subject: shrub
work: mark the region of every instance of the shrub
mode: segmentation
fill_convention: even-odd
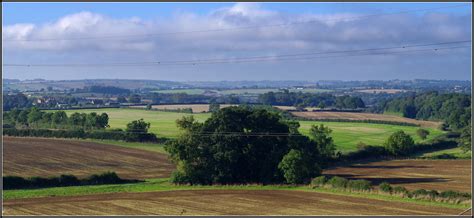
[[[398,187],[395,187],[392,189],[392,193],[397,194],[399,194],[403,196],[410,196],[411,193],[404,187],[400,186],[396,186]]]
[[[76,176],[72,175],[61,175],[59,178],[59,184],[62,186],[75,186],[80,184],[80,181]]]
[[[171,175],[170,182],[174,183],[175,184],[189,184],[190,182],[188,177],[183,173],[179,171],[174,171]]]
[[[123,180],[120,178],[118,176],[115,172],[108,172],[100,174],[95,174],[86,179],[85,183],[88,184],[92,185],[103,184],[117,184],[122,183]]]
[[[390,184],[386,182],[382,182],[379,186],[379,190],[383,192],[390,193],[391,193],[393,189],[391,185]]]
[[[30,186],[30,182],[27,180],[21,177],[17,176],[4,176],[3,179],[3,189],[7,190],[10,189],[16,189]]]
[[[471,194],[469,193],[465,193],[449,190],[448,191],[444,191],[440,193],[439,192],[439,197],[450,199],[459,198],[471,198]]]
[[[334,188],[345,188],[348,182],[348,180],[344,178],[336,176],[333,177],[327,181],[327,184],[331,185]]]
[[[368,145],[363,142],[358,142],[357,147],[358,150],[362,150],[366,148],[367,146]]]
[[[326,176],[321,176],[317,177],[313,179],[312,178],[311,185],[313,187],[320,187],[324,185],[328,180]]]
[[[417,135],[422,139],[426,139],[427,137],[430,133],[428,130],[424,129],[418,129],[416,132]]]
[[[347,184],[347,188],[352,189],[350,190],[363,191],[370,191],[372,186],[370,181],[366,180],[349,180]]]

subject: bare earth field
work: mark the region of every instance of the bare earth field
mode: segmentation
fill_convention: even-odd
[[[4,202],[4,215],[122,215],[390,215],[456,215],[464,210],[429,206],[398,202],[370,199],[322,193],[295,191],[245,190],[195,190],[191,191],[171,191],[136,193],[120,193],[67,197],[55,197],[9,200]]]
[[[80,177],[107,171],[115,171],[120,177],[132,179],[157,178],[162,178],[169,177],[172,171],[175,167],[169,162],[166,155],[148,151],[90,142],[56,139],[31,138],[4,137],[3,154],[3,175],[28,177],[31,176],[58,176],[61,174],[72,174]]]
[[[325,170],[323,174],[332,176],[336,175],[354,179],[366,179],[372,181],[375,185],[385,181],[396,186],[403,186],[410,190],[421,189],[448,190],[452,190],[466,192],[471,192],[471,160],[419,160],[397,160],[373,162],[366,164],[356,164],[349,166],[341,167]]]
[[[437,128],[440,124],[439,122],[427,121],[418,120],[402,117],[391,115],[378,114],[368,113],[344,112],[331,112],[323,111],[321,112],[291,112],[293,115],[310,119],[337,119],[360,120],[375,120],[388,121],[403,122],[416,124],[424,127]]]
[[[405,92],[408,90],[398,89],[365,89],[361,90],[355,90],[356,92],[369,93],[384,93],[393,94],[401,92]]]
[[[209,104],[179,104],[175,105],[152,105],[152,108],[157,109],[165,109],[174,110],[179,109],[192,108],[193,113],[202,113],[209,112]],[[221,103],[220,108],[223,108],[231,106],[236,106],[238,105],[226,104],[222,104]],[[131,108],[144,108],[147,106],[131,106]]]

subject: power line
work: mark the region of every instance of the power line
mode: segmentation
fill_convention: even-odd
[[[327,58],[374,55],[382,55],[404,53],[414,52],[433,51],[463,48],[472,47],[469,45],[463,46],[441,47],[435,47],[424,49],[420,49],[404,50],[408,48],[411,48],[446,45],[461,44],[471,42],[471,40],[465,40],[461,41],[457,41],[423,44],[378,48],[374,48],[355,50],[332,51],[326,52],[299,53],[297,54],[287,54],[268,56],[258,56],[244,57],[220,59],[211,59],[189,60],[167,61],[139,62],[106,63],[95,63],[59,64],[4,64],[5,67],[103,67],[112,66],[110,67],[119,66],[159,66],[182,65],[220,64],[233,63],[242,63],[257,62],[291,60],[304,60],[322,58]],[[393,50],[394,49],[404,49],[401,51],[366,53],[359,53],[361,52],[365,52],[389,50]],[[344,54],[342,55],[332,55],[326,56],[329,54]],[[315,55],[327,55],[325,56],[313,56]]]
[[[320,19],[305,21],[292,22],[276,24],[268,25],[244,26],[240,27],[226,28],[215,29],[199,30],[187,31],[171,32],[159,33],[155,34],[115,35],[88,37],[64,38],[50,38],[28,39],[19,39],[3,40],[3,42],[23,42],[46,41],[58,41],[81,40],[99,40],[103,39],[126,38],[148,38],[153,37],[170,35],[187,34],[197,33],[216,32],[231,31],[235,30],[256,29],[261,28],[280,27],[303,24],[328,21],[349,21],[353,20],[366,19],[374,17],[390,15],[410,13],[443,9],[461,7],[470,6],[466,4],[467,5],[459,5],[439,7],[434,8],[418,9],[402,11],[393,12],[389,13],[382,13],[360,16],[346,18]]]

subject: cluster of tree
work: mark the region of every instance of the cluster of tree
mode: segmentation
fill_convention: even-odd
[[[21,93],[16,93],[18,94],[8,95],[3,94],[3,109],[4,111],[8,111],[14,108],[21,108],[19,109],[31,107],[32,103],[32,101],[25,96],[25,95]]]
[[[203,123],[198,122],[191,116],[177,120],[177,125],[183,132],[177,139],[165,147],[172,159],[177,165],[177,169],[172,176],[172,182],[177,183],[201,184],[270,183],[305,183],[315,176],[319,175],[322,167],[326,165],[324,161],[330,158],[334,153],[335,148],[328,128],[323,126],[311,128],[311,137],[306,137],[298,132],[299,122],[285,120],[277,113],[258,108],[240,106],[224,108],[212,114],[210,118]]]
[[[3,177],[3,187],[5,190],[16,189],[31,189],[35,188],[58,187],[73,186],[90,185],[113,184],[119,184],[135,182],[140,182],[137,180],[128,180],[120,178],[115,172],[107,172],[100,174],[94,174],[84,179],[80,179],[73,175],[61,175],[58,177],[52,177],[48,178],[38,177],[25,178],[17,176],[7,176]]]
[[[263,104],[270,105],[292,106],[301,107],[320,107],[318,108],[332,107],[350,109],[364,108],[365,104],[360,97],[346,96],[348,95],[340,96],[335,96],[330,94],[324,93],[313,93],[291,92],[285,90],[282,92],[270,92],[259,95],[259,102]]]
[[[448,126],[454,130],[462,129],[464,127],[468,126],[471,118],[471,104],[470,95],[457,93],[441,94],[437,92],[425,92],[427,93],[415,94],[406,97],[393,99],[382,104],[385,111],[402,113],[404,117],[426,120],[443,120]]]
[[[90,86],[87,86],[80,90],[76,90],[76,92],[83,92],[107,94],[118,95],[127,95],[131,93],[132,92],[128,89],[126,89],[118,87],[110,86],[105,86],[94,85]]]
[[[42,128],[65,129],[83,129],[87,130],[98,129],[103,129],[108,127],[109,116],[106,113],[98,114],[94,112],[88,114],[84,113],[73,113],[69,118],[64,111],[46,112],[42,111],[35,107],[22,110],[14,109],[8,112],[4,112],[3,117],[5,123],[18,128]]]

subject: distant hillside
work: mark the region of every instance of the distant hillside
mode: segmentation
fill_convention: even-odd
[[[4,79],[4,91],[9,89],[13,90],[16,89],[22,91],[28,91],[44,89],[51,87],[56,90],[65,90],[73,88],[76,89],[78,88],[82,89],[86,87],[93,86],[110,86],[133,90],[136,89],[164,89],[187,88],[190,86],[179,82],[168,81],[152,80],[135,80],[113,79],[105,79],[83,80],[59,80],[55,81],[49,80],[38,80],[34,81],[28,80],[24,81]]]

